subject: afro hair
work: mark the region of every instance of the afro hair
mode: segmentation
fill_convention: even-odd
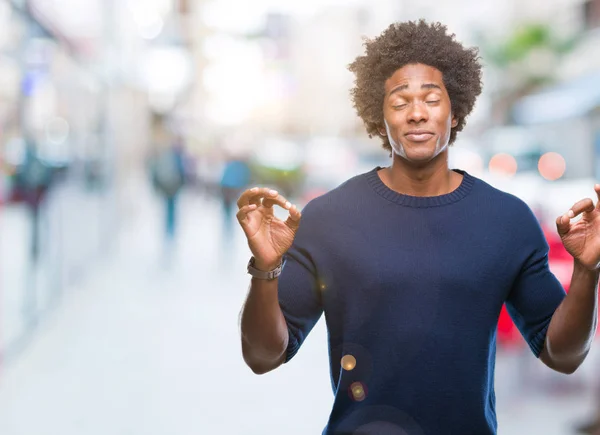
[[[464,128],[467,117],[471,112],[482,89],[482,72],[477,48],[466,48],[455,40],[455,35],[448,33],[446,26],[438,22],[429,24],[424,20],[393,23],[376,38],[364,41],[365,54],[356,58],[347,68],[356,75],[354,85],[351,91],[351,99],[359,117],[363,120],[369,137],[378,136],[383,138],[383,148],[391,152],[391,147],[387,136],[381,136],[380,131],[384,124],[383,113],[384,90],[385,82],[394,72],[408,64],[424,64],[438,69],[442,74],[444,83],[450,98],[452,113],[458,124],[451,129],[449,144],[454,142],[458,132]]]

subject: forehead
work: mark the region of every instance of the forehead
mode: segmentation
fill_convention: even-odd
[[[444,90],[443,75],[440,70],[437,69],[428,65],[420,64],[410,64],[398,69],[385,81],[385,90],[388,92],[395,87],[403,84],[414,85],[418,86],[425,83],[431,83],[439,85]]]

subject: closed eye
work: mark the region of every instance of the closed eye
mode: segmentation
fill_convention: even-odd
[[[431,101],[426,101],[427,104],[435,104],[440,102],[440,100],[429,100]]]
[[[392,106],[393,108],[397,110],[405,108],[408,105],[406,104],[398,104],[400,105],[396,105]]]

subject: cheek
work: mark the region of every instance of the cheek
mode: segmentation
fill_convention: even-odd
[[[447,131],[448,134],[450,134],[450,131],[452,127],[452,117],[447,115],[442,117],[441,118],[439,123],[442,128]]]

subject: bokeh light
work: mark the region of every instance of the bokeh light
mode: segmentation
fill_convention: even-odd
[[[341,364],[343,369],[347,371],[349,371],[353,370],[356,366],[356,360],[354,356],[348,354],[344,356],[341,360]]]
[[[554,152],[548,152],[541,156],[538,162],[538,168],[540,175],[544,178],[548,180],[553,181],[557,180],[563,176],[566,169],[566,164],[565,160],[561,154]]]
[[[366,399],[367,395],[367,391],[366,387],[363,383],[359,382],[356,382],[352,383],[349,389],[351,399],[355,401],[360,402]]]
[[[490,172],[499,175],[510,177],[515,175],[517,171],[517,164],[516,160],[512,155],[505,153],[497,153],[490,159],[488,167]]]

